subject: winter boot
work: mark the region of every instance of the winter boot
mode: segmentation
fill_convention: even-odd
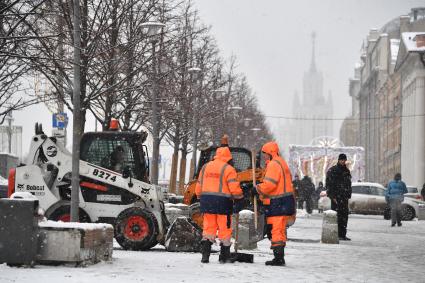
[[[222,244],[221,243],[221,248],[219,258],[219,262],[222,263],[231,263],[233,262],[231,258],[230,247],[231,246],[225,246]]]
[[[265,265],[272,266],[283,266],[285,265],[284,254],[284,246],[279,246],[273,248],[274,259],[270,261],[266,261]]]
[[[202,257],[201,262],[204,263],[209,263],[209,259],[211,251],[211,247],[212,243],[208,240],[202,240],[201,243],[201,247]]]

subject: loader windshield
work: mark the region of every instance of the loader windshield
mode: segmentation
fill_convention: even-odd
[[[132,176],[140,180],[144,180],[146,177],[146,162],[144,162],[143,150],[140,150],[140,141],[134,139],[131,135],[123,133],[108,134],[104,133],[95,133],[85,134],[81,143],[81,159],[92,164],[121,174],[126,167],[129,168]]]
[[[242,148],[236,148],[238,147],[232,148],[231,146],[230,150],[233,158],[233,164],[237,172],[241,172],[246,170],[251,169],[251,153],[249,150]],[[215,155],[216,151],[217,148],[211,148],[207,150],[202,152],[199,161],[195,178],[198,176],[199,172],[204,164],[205,164],[213,159]]]

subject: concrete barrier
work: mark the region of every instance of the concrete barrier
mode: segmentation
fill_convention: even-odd
[[[19,199],[0,199],[0,263],[6,263],[9,265],[26,265],[33,266],[36,262],[38,222],[38,200]]]
[[[257,242],[263,239],[264,217],[259,217],[258,229],[256,231],[255,227],[254,212],[249,210],[242,210],[239,214],[239,224],[238,247],[241,249],[251,250],[257,248]],[[236,225],[235,216],[233,214],[232,219],[233,237],[235,238]]]
[[[80,223],[69,223],[50,221],[44,221],[39,223],[39,230],[38,247],[37,262],[45,264],[69,263],[73,263],[84,266],[96,263],[100,261],[111,261],[112,259],[114,230],[112,225],[108,224]]]
[[[324,211],[323,216],[322,231],[322,235],[321,239],[322,243],[333,244],[339,244],[338,231],[337,216],[337,212],[332,210],[326,210],[328,211]]]

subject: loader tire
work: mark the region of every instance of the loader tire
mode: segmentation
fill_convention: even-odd
[[[151,212],[139,207],[132,207],[121,212],[116,219],[115,228],[115,238],[120,245],[126,250],[148,250],[157,244],[157,238],[159,229],[157,219]]]
[[[66,222],[70,222],[71,217],[70,210],[70,205],[62,205],[57,208],[47,217],[49,220]],[[82,223],[90,223],[91,221],[90,217],[89,216],[82,208],[79,208],[79,222]]]

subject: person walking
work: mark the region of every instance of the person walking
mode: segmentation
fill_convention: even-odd
[[[347,232],[348,216],[349,211],[348,208],[348,201],[351,197],[352,192],[351,183],[351,175],[350,170],[346,167],[347,156],[343,153],[338,156],[338,163],[330,168],[327,172],[326,177],[326,185],[327,195],[331,200],[331,209],[337,211],[338,231],[338,235],[340,240],[347,241],[352,240],[346,236]]]
[[[304,201],[306,204],[306,210],[308,214],[312,214],[313,204],[313,195],[315,190],[314,185],[311,179],[308,175],[305,175],[301,181],[301,185],[303,194],[303,198],[301,200],[301,209],[303,206]]]
[[[271,232],[271,246],[274,256],[273,260],[264,262],[266,265],[277,266],[281,266],[285,265],[284,254],[284,250],[287,238],[286,233],[286,226],[288,218],[295,213],[295,200],[291,174],[288,166],[284,159],[279,154],[279,149],[277,143],[273,142],[267,142],[262,148],[263,155],[266,160],[266,168],[263,182],[256,186],[256,191],[259,195],[262,202],[265,208],[265,214],[267,218],[267,224],[272,225]]]
[[[228,147],[221,147],[217,149],[214,159],[203,166],[200,173],[196,186],[195,192],[200,202],[200,209],[203,214],[203,238],[201,242],[202,259],[201,263],[208,263],[211,251],[211,246],[215,241],[217,234],[221,244],[219,259],[220,263],[225,263],[232,262],[230,255],[231,238],[232,234],[231,221],[231,217],[235,200],[235,206],[240,207],[236,204],[241,202],[243,198],[243,192],[237,179],[237,173],[234,167],[230,165],[232,160],[232,156]]]
[[[317,188],[316,189],[314,195],[314,202],[313,207],[317,209],[318,209],[318,200],[319,202],[321,192],[326,190],[324,186],[323,187],[323,182],[320,181]]]
[[[294,179],[292,182],[293,187],[294,191],[294,193],[297,204],[300,199],[301,186],[301,182],[298,174],[295,174]],[[300,208],[299,206],[296,208]],[[302,207],[301,208],[302,210]]]
[[[401,179],[401,173],[396,173],[393,179],[388,185],[387,189],[385,193],[385,197],[390,206],[391,210],[391,225],[393,228],[397,222],[397,226],[402,226],[401,219],[401,204],[404,199],[404,195],[408,192],[407,188],[405,184]]]
[[[422,200],[425,201],[425,184],[424,182],[421,192]]]

